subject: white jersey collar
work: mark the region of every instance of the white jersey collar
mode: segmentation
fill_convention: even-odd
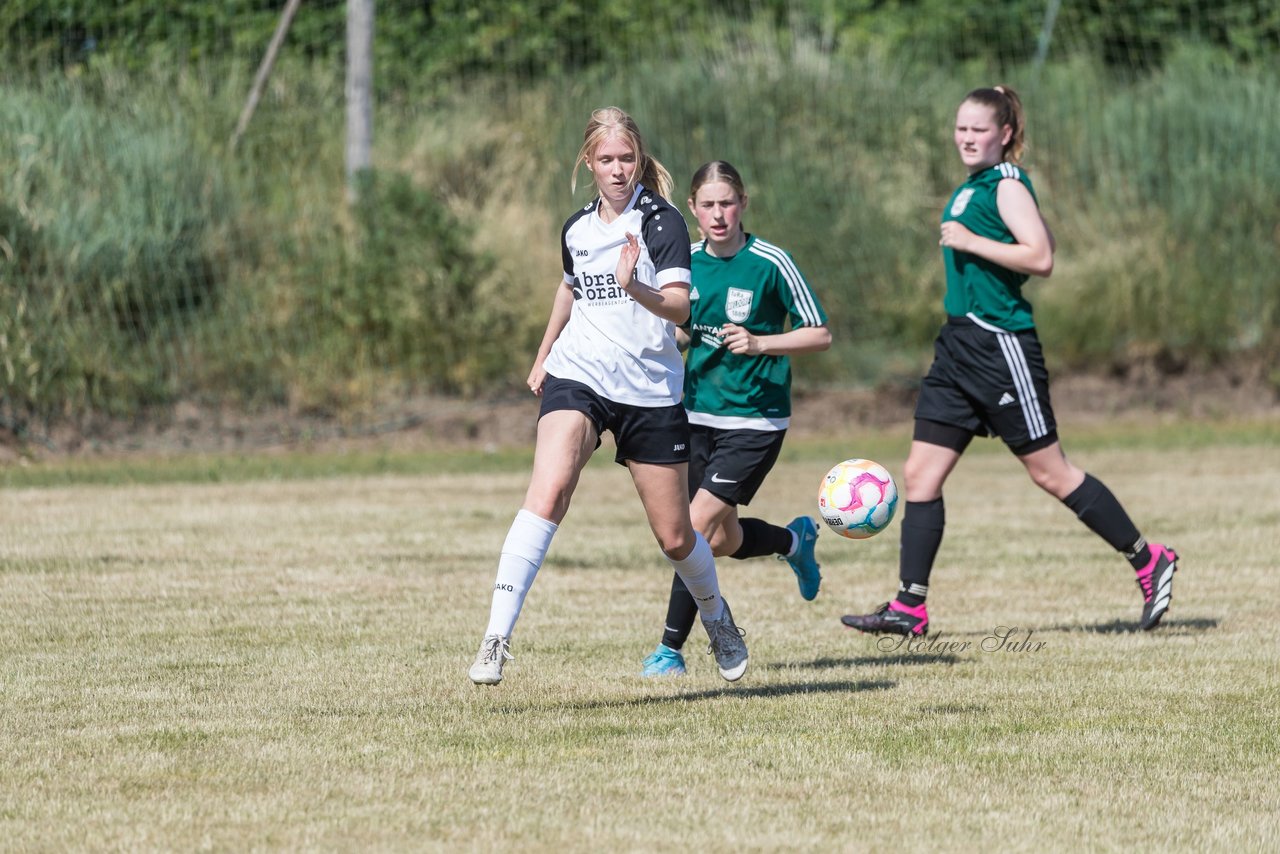
[[[648,191],[638,182],[629,201],[624,209],[614,220],[606,222],[603,218],[602,214],[605,201],[601,195],[597,197],[595,205],[596,220],[606,227],[612,227],[629,213],[636,209],[637,201],[642,193]]]

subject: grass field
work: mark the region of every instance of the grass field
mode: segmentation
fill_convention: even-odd
[[[639,663],[659,638],[669,578],[624,471],[597,454],[527,603],[503,684],[481,690],[465,677],[485,622],[497,551],[526,484],[528,451],[486,456],[381,453],[55,464],[5,471],[0,510],[0,848],[15,850],[263,849],[592,850],[1077,850],[1274,850],[1280,846],[1280,674],[1276,566],[1280,543],[1280,441],[1274,424],[1203,424],[1082,430],[1072,456],[1115,490],[1148,535],[1173,543],[1183,555],[1172,612],[1155,634],[1133,632],[1141,601],[1127,565],[1048,497],[993,442],[975,446],[948,485],[948,531],[932,586],[933,647],[895,647],[842,629],[838,616],[883,602],[895,587],[898,528],[861,544],[820,538],[825,583],[816,602],[802,603],[785,564],[721,561],[723,588],[748,636],[752,667],[739,684],[720,681],[700,635],[691,639],[687,678],[641,681]],[[895,431],[853,442],[792,441],[751,512],[780,521],[811,510],[818,477],[841,455],[873,456],[900,473],[907,433]],[[1002,627],[1016,628],[1008,643],[987,640]]]

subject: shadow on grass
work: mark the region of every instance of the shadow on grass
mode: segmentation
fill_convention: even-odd
[[[1141,632],[1138,620],[1114,620],[1102,623],[1067,623],[1045,626],[998,626],[1002,633],[1007,629],[1020,638],[1030,632],[1040,634],[1053,632],[1074,633],[1123,634]],[[1165,618],[1151,634],[1189,634],[1214,630],[1219,627],[1219,620],[1215,618],[1190,618],[1180,620]],[[948,636],[958,638],[983,638],[992,636],[994,631],[989,629],[976,631],[947,632]]]
[[[667,698],[646,698],[650,700],[698,700],[726,696],[750,698],[765,697],[780,697],[794,695],[832,693],[857,693],[866,691],[887,690],[895,686],[895,682],[887,680],[839,680],[828,682],[805,682],[736,688],[728,685],[714,689],[686,693]]]
[[[772,663],[764,666],[769,669],[811,669],[815,670],[844,667],[912,665],[940,664],[949,666],[957,663],[961,659],[955,655],[921,652],[910,654],[890,654],[875,656],[863,656],[848,658],[825,657],[802,663]]]
[[[1046,627],[1039,631],[1052,632],[1050,631],[1104,634],[1120,634],[1140,632],[1139,621],[1115,620],[1109,622],[1093,624],[1065,624]],[[1150,632],[1153,636],[1161,634],[1174,634],[1183,635],[1210,631],[1218,628],[1219,620],[1215,618],[1166,619]]]
[[[567,702],[548,705],[535,704],[542,709],[550,708],[580,710],[658,706],[728,697],[735,698],[774,698],[795,695],[849,693],[857,693],[866,691],[887,690],[895,686],[895,682],[887,680],[839,680],[828,682],[808,682],[745,687],[727,685],[718,688],[686,692],[662,696],[633,697],[579,702]],[[505,709],[510,712],[522,712],[530,710],[528,706],[512,706]]]

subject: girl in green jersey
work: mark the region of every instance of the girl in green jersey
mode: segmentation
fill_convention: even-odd
[[[693,178],[688,202],[704,239],[692,246],[690,308],[683,402],[691,428],[689,487],[693,525],[709,540],[715,556],[742,559],[773,554],[786,559],[796,576],[803,599],[812,600],[818,593],[821,573],[813,552],[818,528],[810,517],[800,516],[784,527],[753,518],[739,518],[738,508],[749,503],[776,461],[791,415],[789,355],[826,349],[831,343],[824,310],[788,252],[743,230],[740,219],[749,202],[739,172],[722,160],[700,166]],[[698,607],[679,576],[674,576],[662,641],[644,663],[645,676],[677,675],[686,671],[681,649],[693,625]]]
[[[923,382],[916,410],[914,437],[904,469],[906,502],[901,532],[900,585],[896,598],[869,614],[844,616],[843,624],[865,632],[923,636],[928,630],[926,599],[930,574],[946,522],[941,488],[974,435],[998,435],[1025,466],[1033,481],[1076,513],[1082,522],[1130,560],[1145,602],[1137,627],[1154,629],[1168,609],[1178,555],[1171,549],[1144,539],[1110,489],[1068,461],[1060,445],[1049,397],[1048,376],[1029,305],[1020,290],[1030,276],[1049,277],[1053,268],[1054,240],[1040,212],[1031,180],[1019,165],[1024,144],[1024,116],[1019,96],[1009,87],[975,89],[965,97],[956,114],[954,144],[969,175],[944,208],[940,233],[946,279],[944,306],[948,318],[935,343],[935,358]]]

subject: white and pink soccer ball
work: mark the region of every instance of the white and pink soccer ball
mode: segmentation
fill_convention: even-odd
[[[893,518],[898,498],[896,485],[890,474],[882,465],[870,460],[854,458],[846,460],[832,467],[819,485],[818,506],[821,517],[832,530],[844,537],[854,539],[866,539],[885,529]]]

